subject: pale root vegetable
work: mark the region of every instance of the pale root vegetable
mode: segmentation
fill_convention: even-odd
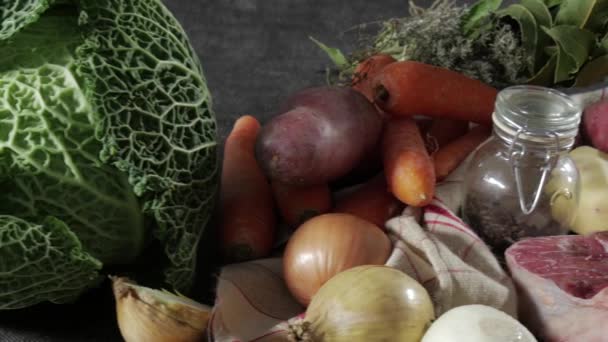
[[[560,222],[569,225],[572,231],[584,235],[602,231],[608,231],[608,154],[588,146],[581,146],[570,152],[570,156],[573,160],[579,172],[580,193],[578,200],[578,207],[574,206],[575,202],[562,190],[562,196],[556,196],[552,208],[553,216]],[[547,191],[555,192],[568,187],[561,178],[548,182]]]
[[[525,326],[515,319],[507,314],[490,306],[480,305],[475,304],[456,307],[442,314],[431,326],[423,337],[422,342],[462,342],[464,336],[467,342],[536,342],[535,338]]]
[[[352,268],[338,274],[328,281],[317,293],[308,307],[302,324],[292,327],[292,338],[297,341],[334,342],[377,341],[393,341],[418,342],[434,318],[434,308],[429,295],[425,288],[415,280],[399,270],[385,266],[368,266]]]
[[[280,109],[280,114],[265,124],[261,131],[256,144],[256,156],[267,176],[272,180],[291,185],[309,186],[329,183],[347,174],[366,156],[371,152],[378,140],[382,127],[382,118],[374,106],[360,93],[348,87],[323,86],[301,90],[289,97]]]
[[[338,213],[331,213],[315,217],[307,221],[297,229],[288,242],[283,257],[283,268],[286,285],[296,300],[306,307],[321,286],[335,275],[350,268],[361,265],[381,265],[385,263],[389,256],[391,249],[391,243],[387,235],[377,226],[353,215]]]
[[[583,114],[583,129],[587,139],[592,146],[604,152],[608,152],[608,100],[602,100],[586,108]]]

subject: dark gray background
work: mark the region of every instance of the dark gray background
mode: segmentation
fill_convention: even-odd
[[[273,112],[280,100],[295,90],[325,82],[324,70],[330,63],[324,54],[307,38],[311,35],[328,44],[345,47],[339,37],[341,32],[357,24],[404,15],[408,12],[407,0],[164,0],[184,27],[201,59],[214,101],[214,108],[217,114],[220,136],[223,141],[235,118],[243,114],[251,114],[265,121]],[[0,313],[0,342],[69,341],[122,341],[115,322],[114,303],[107,281],[100,289],[91,292],[74,305],[41,305],[31,309]],[[428,4],[432,0],[417,0],[418,5]],[[473,1],[460,0],[461,4]]]

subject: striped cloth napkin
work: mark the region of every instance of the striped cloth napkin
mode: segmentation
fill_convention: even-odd
[[[389,220],[386,225],[394,247],[386,265],[399,269],[419,281],[431,295],[437,316],[454,307],[470,304],[483,304],[497,308],[516,318],[516,293],[512,282],[488,248],[470,228],[453,213],[458,211],[462,168],[453,173],[448,180],[438,187],[437,196],[429,206],[418,210],[407,208],[402,215]],[[305,311],[291,296],[283,281],[281,258],[272,258],[227,266],[223,268],[219,277],[216,300],[208,332],[210,341],[248,342],[253,341],[287,341],[288,323],[303,316]]]

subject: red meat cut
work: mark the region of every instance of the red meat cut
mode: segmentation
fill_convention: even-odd
[[[608,232],[601,232],[589,236],[571,235],[530,238],[522,240],[512,245],[505,253],[507,264],[517,288],[519,297],[519,318],[534,334],[548,342],[604,342],[608,341]]]

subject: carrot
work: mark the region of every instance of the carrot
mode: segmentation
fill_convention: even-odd
[[[433,198],[435,190],[435,175],[433,163],[428,153],[415,121],[408,117],[393,117],[387,122],[383,138],[383,162],[386,178],[390,191],[400,200],[404,203],[416,207],[428,205]]]
[[[310,218],[330,211],[332,205],[331,200],[331,193],[328,184],[304,187],[289,185],[278,182],[272,182],[272,186],[274,197],[283,219],[287,224],[293,227],[298,226],[305,221]]]
[[[372,81],[383,68],[389,64],[396,62],[396,61],[392,56],[385,54],[376,54],[360,62],[355,69],[352,82],[352,88],[360,92],[367,97],[369,101],[373,102],[374,100],[373,94]]]
[[[429,153],[434,154],[439,149],[448,143],[465,134],[469,129],[469,122],[449,119],[440,119],[442,118],[434,120],[426,134],[424,134],[426,146]]]
[[[254,152],[255,142],[261,127],[259,122],[252,116],[245,115],[239,118],[235,123],[232,131],[227,138],[225,143],[220,192],[220,211],[221,249],[223,256],[227,262],[239,262],[264,257],[270,253],[273,246],[276,223],[272,190],[255,157]]]
[[[444,179],[464,161],[479,145],[489,137],[490,133],[490,129],[484,126],[476,126],[467,133],[446,145],[438,150],[433,157],[434,161],[436,178],[439,181]]]
[[[373,82],[374,96],[374,102],[383,110],[392,115],[403,116],[424,115],[436,118],[447,118],[464,121],[470,121],[489,126],[491,125],[491,118],[497,93],[496,89],[482,82],[468,77],[460,73],[447,69],[413,61],[404,61],[390,64],[383,68]]]
[[[384,227],[387,220],[398,214],[403,207],[402,203],[389,192],[384,174],[380,173],[367,182],[341,197],[337,201],[332,211],[336,213],[348,213],[373,223],[379,227]]]

